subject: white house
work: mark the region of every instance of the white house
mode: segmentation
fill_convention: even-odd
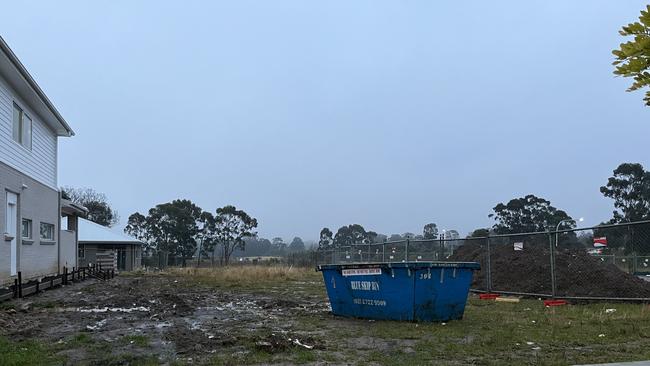
[[[76,253],[76,248],[63,248],[61,241],[61,201],[57,181],[57,154],[58,138],[74,136],[73,131],[2,38],[0,36],[0,285],[11,282],[18,272],[26,279],[56,274],[64,264],[76,264],[75,254],[67,258],[65,253]],[[72,240],[74,233],[66,230],[64,235]]]

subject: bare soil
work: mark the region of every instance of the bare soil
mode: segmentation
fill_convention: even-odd
[[[154,354],[162,363],[181,360],[198,362],[223,349],[238,345],[253,346],[271,354],[293,348],[311,349],[320,347],[319,341],[312,336],[292,330],[292,318],[314,314],[328,314],[328,304],[322,296],[305,295],[286,298],[281,291],[261,293],[253,291],[245,293],[216,288],[189,281],[182,276],[148,275],[144,276],[119,276],[107,282],[89,281],[46,292],[36,296],[14,301],[9,309],[0,312],[0,335],[14,341],[35,340],[48,344],[69,343],[74,346],[75,339],[90,340],[95,344],[103,344],[114,352]],[[103,362],[107,355],[101,350],[82,344],[78,348],[62,347],[69,364]]]
[[[584,249],[572,248],[558,248],[555,255],[556,287],[558,295],[576,297],[597,297],[650,298],[650,283],[630,274],[624,272],[613,264],[604,262],[586,253]],[[512,245],[500,245],[491,247],[492,288],[495,290],[545,294],[551,294],[551,280],[550,249],[543,245],[525,245],[524,250],[515,251]],[[474,274],[473,288],[486,289],[487,259],[485,248],[477,244],[467,244],[458,248],[450,259],[460,261],[472,261],[481,263],[481,270]]]

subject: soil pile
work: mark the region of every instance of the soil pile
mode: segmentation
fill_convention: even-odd
[[[569,249],[557,248],[555,256],[556,289],[558,296],[572,296],[638,298],[650,298],[650,283],[621,270],[613,264],[604,262],[600,259],[587,254],[584,249]],[[492,289],[496,291],[508,291],[545,294],[551,294],[551,279],[550,250],[546,245],[524,245],[524,249],[516,252],[512,245],[499,245],[491,247],[491,265]],[[472,288],[486,290],[487,284],[486,248],[476,243],[460,246],[450,258],[450,260],[480,262],[481,270],[475,273]]]

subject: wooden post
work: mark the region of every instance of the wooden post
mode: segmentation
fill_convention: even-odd
[[[14,281],[13,294],[13,298],[17,298],[18,296],[18,280],[17,277]]]
[[[21,298],[22,298],[22,276],[21,271],[18,271],[17,276],[18,274],[18,297]]]
[[[67,271],[67,267],[64,267],[63,273],[62,284],[63,285],[67,285],[67,278],[68,280]]]

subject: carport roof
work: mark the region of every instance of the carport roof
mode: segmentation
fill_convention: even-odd
[[[142,245],[142,242],[128,235],[117,232],[112,229],[82,218],[79,218],[78,229],[78,242],[84,244],[129,244]]]

